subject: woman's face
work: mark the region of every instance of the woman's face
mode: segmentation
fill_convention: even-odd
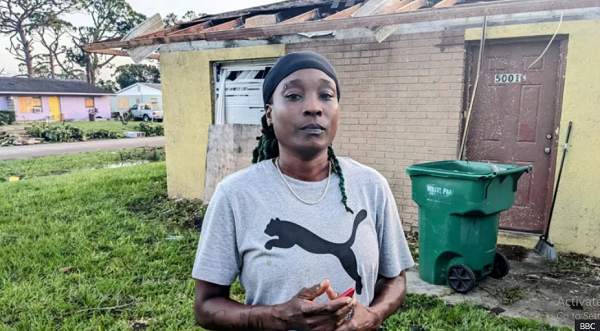
[[[339,106],[335,82],[325,73],[316,69],[303,69],[293,73],[280,82],[273,94],[272,101],[267,107],[266,114],[267,118],[272,124],[281,147],[287,148],[299,154],[312,156],[325,149],[332,143],[337,133],[339,113]]]

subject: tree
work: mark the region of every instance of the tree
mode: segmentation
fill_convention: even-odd
[[[86,13],[90,16],[91,26],[78,27],[71,35],[72,40],[75,46],[66,50],[67,58],[82,67],[85,71],[88,83],[92,84],[96,84],[96,78],[102,68],[111,67],[110,63],[116,56],[109,56],[93,53],[86,53],[83,49],[83,45],[117,37],[123,36],[137,25],[141,23],[146,17],[139,13],[135,12],[125,0],[79,0]]]
[[[0,35],[6,35],[10,36],[10,46],[8,49],[11,54],[25,65],[26,70],[28,77],[35,77],[34,66],[35,57],[33,53],[34,49],[34,40],[30,37],[35,30],[48,25],[56,21],[59,15],[75,10],[77,5],[71,0],[0,0]]]
[[[66,57],[67,51],[67,47],[60,43],[67,38],[70,32],[74,31],[74,26],[70,23],[59,19],[45,26],[40,27],[34,34],[34,39],[42,45],[45,49],[45,53],[37,55],[33,70],[38,70],[47,71],[49,77],[54,78],[77,79],[85,79],[85,71],[75,68],[75,64]]]
[[[189,21],[193,20],[206,16],[206,14],[202,13],[194,13],[196,12],[189,10],[191,11],[187,11],[182,17],[182,21]]]
[[[115,70],[116,81],[121,89],[125,88],[139,82],[148,83],[160,83],[160,70],[156,66],[144,64],[130,64],[126,65],[120,66]]]
[[[176,14],[172,13],[168,13],[163,19],[163,21],[165,28],[168,28],[173,26],[179,23],[179,20]]]
[[[98,80],[97,86],[101,88],[111,92],[115,92],[117,89],[116,83],[115,82],[111,80],[107,80],[105,81],[101,79]]]
[[[202,13],[196,13],[193,11],[188,11],[182,16],[181,21],[175,13],[171,13],[167,14],[163,20],[163,21],[165,28],[168,28],[181,23],[184,22],[193,20],[206,16],[206,14]]]

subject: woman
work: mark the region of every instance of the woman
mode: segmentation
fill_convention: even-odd
[[[405,270],[414,265],[403,233],[394,198],[385,178],[375,171],[348,158],[337,158],[331,146],[338,129],[340,88],[335,70],[325,58],[313,52],[291,53],[280,59],[266,77],[263,88],[266,113],[262,120],[263,134],[254,152],[253,165],[226,178],[219,183],[206,213],[192,275],[196,280],[195,316],[198,323],[205,328],[217,330],[375,330],[400,307],[406,292]],[[245,306],[229,299],[230,286],[238,276],[246,292]],[[350,288],[356,289],[355,297],[342,297],[338,294]]]

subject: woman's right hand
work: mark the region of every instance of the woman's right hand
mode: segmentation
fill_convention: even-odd
[[[288,330],[310,330],[321,331],[334,330],[345,321],[346,316],[356,306],[356,299],[350,298],[341,298],[321,303],[315,303],[314,300],[321,295],[326,292],[330,285],[330,281],[326,280],[321,283],[308,288],[302,288],[289,302],[275,306],[273,310],[273,315],[279,322],[283,329]]]

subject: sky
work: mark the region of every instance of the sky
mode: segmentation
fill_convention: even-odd
[[[214,14],[257,6],[278,2],[282,0],[227,0],[223,1],[207,0],[180,0],[176,1],[170,0],[128,0],[133,9],[144,14],[148,17],[158,13],[164,18],[169,13],[173,12],[179,16],[190,10],[200,13]],[[18,74],[18,61],[6,50],[10,45],[8,36],[1,35],[0,38],[0,70],[4,69],[6,74]],[[65,18],[75,25],[86,25],[86,15],[76,14],[78,15],[70,15]],[[127,58],[117,57],[112,63],[117,66],[134,62]],[[112,79],[111,75],[112,73],[105,69],[101,73],[100,78],[105,79]]]

